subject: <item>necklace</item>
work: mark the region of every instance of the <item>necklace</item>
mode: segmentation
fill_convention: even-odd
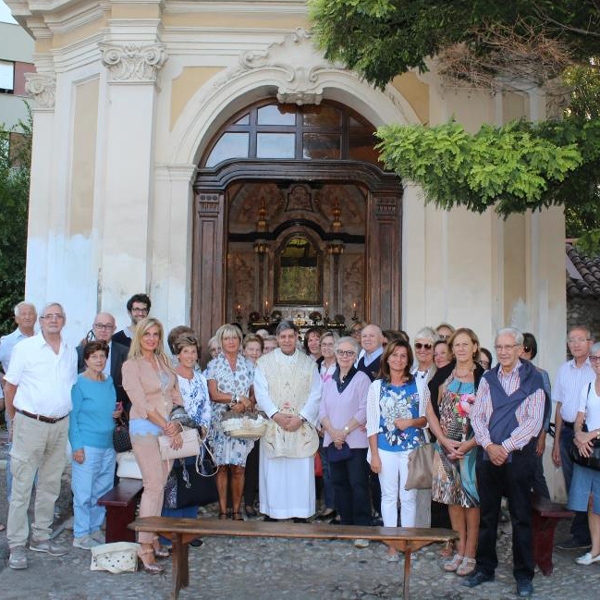
[[[455,376],[459,378],[464,378],[469,377],[472,373],[474,369],[474,365],[470,367],[469,367],[467,371],[463,373],[460,373],[458,368],[455,368],[454,373]]]

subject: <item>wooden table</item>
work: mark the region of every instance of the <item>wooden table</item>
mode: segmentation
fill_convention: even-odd
[[[433,543],[445,543],[458,538],[458,534],[452,530],[444,529],[396,528],[318,524],[298,524],[286,522],[240,521],[224,521],[213,519],[186,519],[163,517],[140,517],[128,526],[135,531],[154,532],[172,541],[173,546],[172,565],[172,600],[177,599],[180,589],[189,586],[188,543],[199,537],[218,536],[288,538],[305,539],[365,539],[382,542],[404,554],[404,600],[410,600],[409,582],[411,563],[411,553]]]

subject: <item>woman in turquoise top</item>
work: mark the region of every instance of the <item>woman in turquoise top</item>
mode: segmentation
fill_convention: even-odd
[[[367,458],[373,472],[378,474],[382,491],[381,510],[384,527],[394,527],[398,526],[398,500],[400,500],[401,527],[415,527],[417,490],[406,490],[405,486],[408,473],[408,457],[411,451],[422,445],[425,441],[423,429],[427,424],[424,414],[428,398],[428,390],[426,386],[420,392],[410,371],[413,361],[413,356],[410,344],[402,340],[395,340],[388,343],[382,357],[379,378],[370,385],[367,400],[367,434],[369,441],[369,454]],[[389,553],[390,560],[397,560],[396,551],[390,548]]]
[[[116,411],[116,391],[111,377],[103,374],[109,351],[108,343],[101,341],[93,341],[86,344],[83,353],[86,369],[79,377],[72,390],[73,409],[70,415],[69,438],[73,453],[72,474],[72,484],[74,512],[74,537],[73,546],[86,550],[105,542],[100,530],[105,514],[105,509],[97,504],[98,499],[113,487],[116,457],[112,439],[112,434],[115,426],[114,419],[120,416],[122,409]]]

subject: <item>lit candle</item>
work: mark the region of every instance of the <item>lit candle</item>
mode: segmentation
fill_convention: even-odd
[[[241,310],[241,306],[242,305],[238,304],[237,307],[238,312],[242,311]]]
[[[327,310],[328,306],[328,301],[325,301],[325,307]]]
[[[353,301],[353,309],[356,310],[356,306],[357,306],[355,301],[354,303]]]
[[[269,301],[265,301],[265,309],[268,310],[269,303],[267,302]]]

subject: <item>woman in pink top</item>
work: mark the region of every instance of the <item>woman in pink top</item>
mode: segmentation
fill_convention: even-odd
[[[335,492],[336,507],[341,518],[341,524],[350,525],[371,525],[371,508],[369,490],[369,468],[366,460],[368,441],[364,426],[366,422],[366,401],[370,380],[364,373],[357,371],[354,365],[359,349],[358,343],[351,337],[344,337],[337,342],[335,350],[338,366],[332,378],[324,383],[319,417],[324,431],[324,445],[328,453],[332,480]],[[357,540],[357,545],[363,541]]]

